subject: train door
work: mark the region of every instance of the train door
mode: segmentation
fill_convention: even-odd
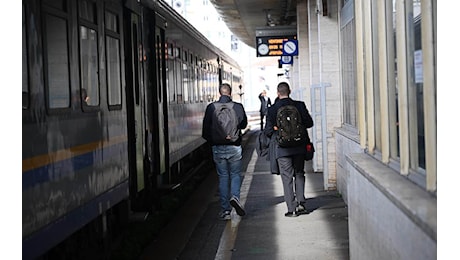
[[[159,171],[160,174],[165,174],[169,168],[169,148],[167,140],[168,140],[168,130],[166,126],[168,125],[167,105],[166,84],[166,54],[165,31],[164,27],[166,23],[165,20],[158,16],[156,16],[155,36],[157,49],[156,50],[156,75],[157,73],[156,82],[157,86],[156,97],[159,115],[158,120],[158,152],[160,158]]]
[[[147,193],[154,196],[157,194],[159,184],[163,184],[162,177],[168,172],[169,166],[167,128],[167,108],[165,84],[165,46],[164,33],[166,22],[161,16],[157,14],[151,9],[145,8],[143,11],[142,19],[144,37],[143,41],[145,53],[144,62],[145,93],[146,109],[146,132],[147,138],[146,142],[147,156],[147,162],[150,172],[146,173]]]
[[[128,150],[130,174],[129,180],[130,184],[130,198],[132,202],[132,210],[140,210],[143,198],[142,197],[145,188],[144,171],[144,115],[143,82],[143,53],[140,17],[140,7],[131,1],[127,1],[127,6],[125,6],[124,15],[125,51],[126,87],[127,120],[128,138]]]

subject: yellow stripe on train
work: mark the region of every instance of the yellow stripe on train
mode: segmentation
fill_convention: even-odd
[[[94,142],[64,149],[54,152],[47,154],[36,156],[22,160],[22,173],[26,172],[36,168],[42,167],[56,162],[64,160],[90,152],[99,149],[127,141],[127,136],[118,136],[114,137],[107,141],[102,141]]]

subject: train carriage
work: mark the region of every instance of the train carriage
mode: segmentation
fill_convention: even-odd
[[[201,138],[201,121],[207,104],[218,99],[218,85],[224,81],[238,87],[242,84],[242,73],[237,63],[213,45],[185,20],[162,1],[22,0],[23,97],[22,130],[23,150],[22,199],[23,255],[25,259],[38,257],[83,228],[93,225],[103,234],[107,234],[126,216],[137,211],[153,211],[162,188],[176,185],[187,178],[185,172],[193,154],[206,142]]]

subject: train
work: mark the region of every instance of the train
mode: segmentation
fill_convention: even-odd
[[[236,61],[213,44],[165,2],[160,0],[22,0],[22,238],[22,259],[36,259],[77,232],[92,224],[97,226],[100,233],[106,233],[129,214],[153,211],[162,189],[176,186],[186,179],[190,165],[199,163],[200,149],[207,143],[201,136],[202,120],[206,106],[219,98],[218,85],[229,82],[235,95],[243,90],[243,71]]]

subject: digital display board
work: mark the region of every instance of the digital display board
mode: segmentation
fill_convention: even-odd
[[[297,36],[295,35],[284,35],[282,36],[264,36],[256,37],[257,57],[272,56],[282,56],[283,54],[283,42],[285,42],[289,40],[297,40]]]

